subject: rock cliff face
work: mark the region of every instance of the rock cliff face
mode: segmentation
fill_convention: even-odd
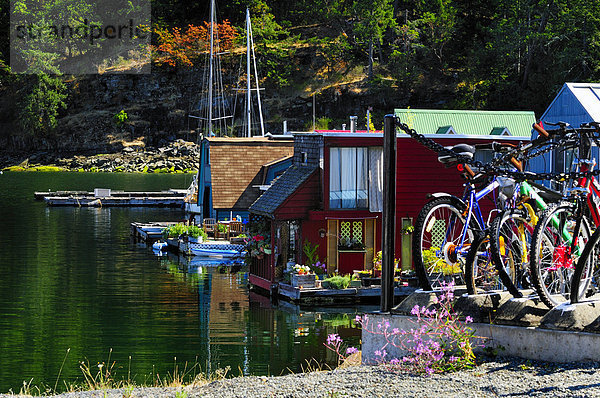
[[[58,126],[50,136],[40,137],[16,132],[14,115],[18,114],[18,97],[6,87],[0,87],[0,129],[5,130],[0,136],[0,165],[5,166],[20,161],[37,152],[45,152],[53,154],[41,156],[55,161],[79,155],[92,155],[102,153],[119,153],[132,143],[142,143],[145,149],[164,147],[178,139],[193,142],[198,141],[197,133],[192,130],[196,122],[188,117],[189,112],[200,99],[203,73],[201,67],[174,71],[153,69],[151,74],[114,74],[90,75],[64,78],[68,89],[67,109],[58,117]],[[305,131],[312,126],[313,108],[313,93],[317,90],[315,114],[317,118],[326,117],[332,121],[328,127],[340,129],[343,122],[349,127],[348,116],[359,115],[359,126],[365,123],[364,115],[369,107],[373,108],[375,127],[382,128],[382,115],[392,112],[395,107],[405,107],[407,96],[399,90],[389,87],[375,86],[358,77],[350,83],[330,84],[319,89],[314,77],[318,68],[311,66],[315,58],[308,55],[291,61],[297,63],[298,76],[293,79],[298,82],[289,87],[276,89],[267,87],[262,94],[264,113],[268,131],[275,134],[282,133],[284,119],[290,131]],[[129,116],[127,122],[121,125],[115,124],[114,116],[122,110]],[[230,70],[238,67],[229,65]]]

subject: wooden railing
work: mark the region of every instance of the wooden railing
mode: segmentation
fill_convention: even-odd
[[[272,274],[273,276],[273,271],[271,265],[271,255],[266,255],[261,259],[253,257],[249,269],[250,274],[252,274],[269,281],[273,281]]]

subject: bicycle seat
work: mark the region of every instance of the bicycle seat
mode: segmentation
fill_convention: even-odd
[[[454,152],[458,155],[456,156],[448,155],[449,154],[438,155],[438,161],[443,164],[447,164],[452,163],[457,161],[457,156],[462,156],[467,157],[472,160],[475,152],[475,148],[473,146],[466,144],[457,144],[453,146],[445,147],[445,148]]]
[[[551,202],[557,202],[562,200],[563,196],[561,193],[551,189],[541,184],[537,183],[533,181],[529,181],[529,184],[538,189],[537,194],[541,197],[546,201]]]

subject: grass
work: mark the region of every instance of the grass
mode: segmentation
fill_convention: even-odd
[[[15,171],[38,172],[56,172],[67,171],[67,169],[61,167],[55,166],[31,166],[29,167],[18,165],[14,166],[8,166],[1,170],[6,171],[11,171],[15,172]]]
[[[131,357],[129,357],[126,376],[120,377],[118,370],[126,370],[113,361],[111,361],[112,349],[109,350],[108,359],[104,362],[93,364],[86,360],[78,363],[84,381],[77,383],[67,383],[64,379],[61,384],[61,377],[65,362],[70,352],[68,348],[58,373],[54,385],[33,385],[33,379],[24,381],[17,395],[22,396],[45,396],[57,394],[99,390],[105,392],[109,390],[120,390],[119,394],[125,398],[133,397],[135,388],[141,387],[176,388],[175,397],[186,398],[188,393],[180,389],[187,387],[199,387],[214,381],[223,380],[230,377],[230,367],[219,369],[209,374],[203,371],[197,361],[193,365],[187,362],[180,364],[175,356],[172,371],[167,373],[163,376],[153,371],[144,382],[138,384],[132,379],[131,370]],[[239,376],[244,377],[241,368]],[[8,394],[13,394],[12,389]]]
[[[56,166],[36,166],[26,167],[19,165],[14,166],[9,166],[2,169],[2,171],[13,172],[66,172],[70,171],[81,172],[92,172],[96,173],[105,172],[95,167],[93,167],[88,170],[81,168],[73,170]],[[134,171],[131,173],[146,174],[158,173],[165,174],[193,174],[197,173],[197,170],[190,169],[180,170],[173,170],[165,168],[152,171],[149,171],[147,168],[142,171]],[[124,173],[123,167],[118,167],[110,173]]]

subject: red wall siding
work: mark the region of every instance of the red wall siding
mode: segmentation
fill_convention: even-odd
[[[275,218],[279,220],[306,219],[308,218],[308,212],[311,210],[318,209],[320,205],[321,192],[320,185],[320,173],[318,169],[283,203],[279,207],[275,213]]]
[[[326,221],[314,221],[306,220],[301,223],[302,237],[302,246],[307,239],[312,245],[319,244],[318,251],[317,251],[321,262],[324,262],[327,256],[327,237],[320,237],[319,229],[323,229],[326,231],[327,227],[326,225]],[[303,253],[302,261],[306,264],[306,258]]]
[[[454,166],[447,168],[437,161],[437,153],[425,147],[410,137],[399,137],[397,141],[396,203],[396,257],[400,257],[401,237],[401,218],[406,217],[412,217],[414,223],[419,212],[428,199],[426,195],[437,192],[445,192],[461,197],[464,191],[463,180]],[[325,144],[326,148],[341,146],[383,146],[383,138],[369,138],[359,139],[347,137],[333,137],[326,139]],[[344,211],[334,211],[328,209],[329,184],[329,150],[324,150],[324,170],[323,203],[328,217],[347,217]],[[446,137],[435,140],[445,146],[449,146],[460,143],[467,143],[471,145],[493,141],[488,139],[450,138]],[[487,213],[493,206],[492,195],[489,195],[479,203],[484,208],[484,217],[487,217]],[[377,250],[381,249],[381,219],[377,220]],[[502,141],[501,137],[497,137],[495,140]]]

